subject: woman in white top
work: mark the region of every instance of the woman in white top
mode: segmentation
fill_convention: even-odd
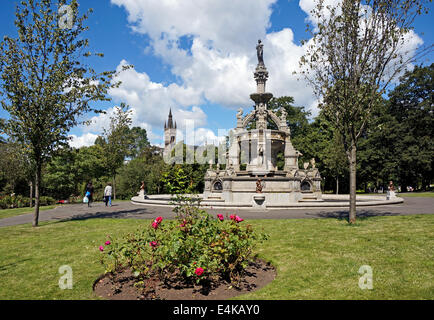
[[[111,183],[108,183],[108,184],[105,188],[104,192],[105,206],[109,205],[111,207],[112,188]]]

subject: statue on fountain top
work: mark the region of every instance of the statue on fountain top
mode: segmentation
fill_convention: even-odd
[[[258,61],[258,65],[264,65],[263,54],[263,43],[262,45],[261,40],[258,40],[258,45],[256,46]]]

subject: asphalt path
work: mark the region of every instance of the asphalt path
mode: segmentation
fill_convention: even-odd
[[[82,220],[98,218],[116,218],[147,219],[154,219],[159,216],[168,219],[176,217],[171,207],[161,206],[149,206],[135,205],[129,202],[115,202],[112,207],[107,207],[101,202],[96,202],[89,209],[86,204],[78,204],[62,205],[53,209],[40,212],[39,221],[61,221]],[[333,218],[344,219],[348,217],[348,208],[296,208],[292,209],[266,210],[241,209],[237,210],[219,209],[206,209],[209,213],[215,215],[219,213],[224,215],[235,213],[245,219],[279,219],[322,218]],[[422,214],[434,214],[434,198],[412,197],[404,198],[404,203],[393,205],[387,205],[367,207],[359,207],[357,210],[357,217],[388,216]],[[0,227],[10,226],[31,223],[33,218],[33,213],[30,213],[8,218],[0,219]]]

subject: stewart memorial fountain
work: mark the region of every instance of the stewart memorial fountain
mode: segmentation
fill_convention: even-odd
[[[239,208],[267,210],[272,209],[282,209],[294,207],[348,207],[349,195],[323,195],[321,191],[321,176],[314,159],[309,162],[303,164],[303,170],[299,166],[299,158],[302,154],[291,144],[291,133],[287,121],[287,113],[282,107],[277,114],[266,107],[273,96],[272,93],[266,92],[266,83],[269,75],[263,59],[263,45],[259,39],[256,49],[258,61],[254,74],[254,79],[256,83],[256,92],[249,95],[255,104],[254,109],[245,116],[241,107],[236,116],[237,120],[236,128],[230,131],[228,139],[228,145],[223,157],[225,164],[224,169],[220,169],[220,164],[215,165],[211,162],[204,178],[205,185],[200,204],[204,207],[221,208]],[[142,205],[171,205],[171,195],[155,195],[145,196],[143,189],[139,194],[131,199],[132,203]],[[357,206],[390,204],[404,202],[401,198],[396,197],[372,196],[357,196]],[[176,131],[176,127],[172,128],[171,113],[166,130]],[[174,132],[170,143],[165,147],[173,147],[175,143]],[[278,157],[283,160],[283,168],[278,166]],[[171,149],[165,150],[166,155]]]

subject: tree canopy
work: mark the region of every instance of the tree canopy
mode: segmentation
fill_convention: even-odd
[[[106,71],[98,73],[83,61],[93,55],[102,56],[102,54],[88,52],[89,42],[82,34],[88,29],[84,24],[91,11],[80,15],[77,0],[72,0],[68,5],[68,18],[74,24],[65,27],[60,21],[58,8],[66,4],[65,0],[52,1],[48,0],[35,1],[27,0],[16,6],[15,23],[18,34],[17,38],[6,36],[0,45],[0,82],[1,106],[10,114],[5,126],[7,135],[21,143],[34,163],[36,171],[35,184],[36,199],[35,214],[33,225],[37,227],[39,212],[39,187],[43,163],[57,150],[67,143],[69,130],[79,123],[80,116],[91,111],[99,112],[99,109],[92,106],[91,102],[109,100],[107,93],[109,88],[118,85],[111,82],[115,71]]]

